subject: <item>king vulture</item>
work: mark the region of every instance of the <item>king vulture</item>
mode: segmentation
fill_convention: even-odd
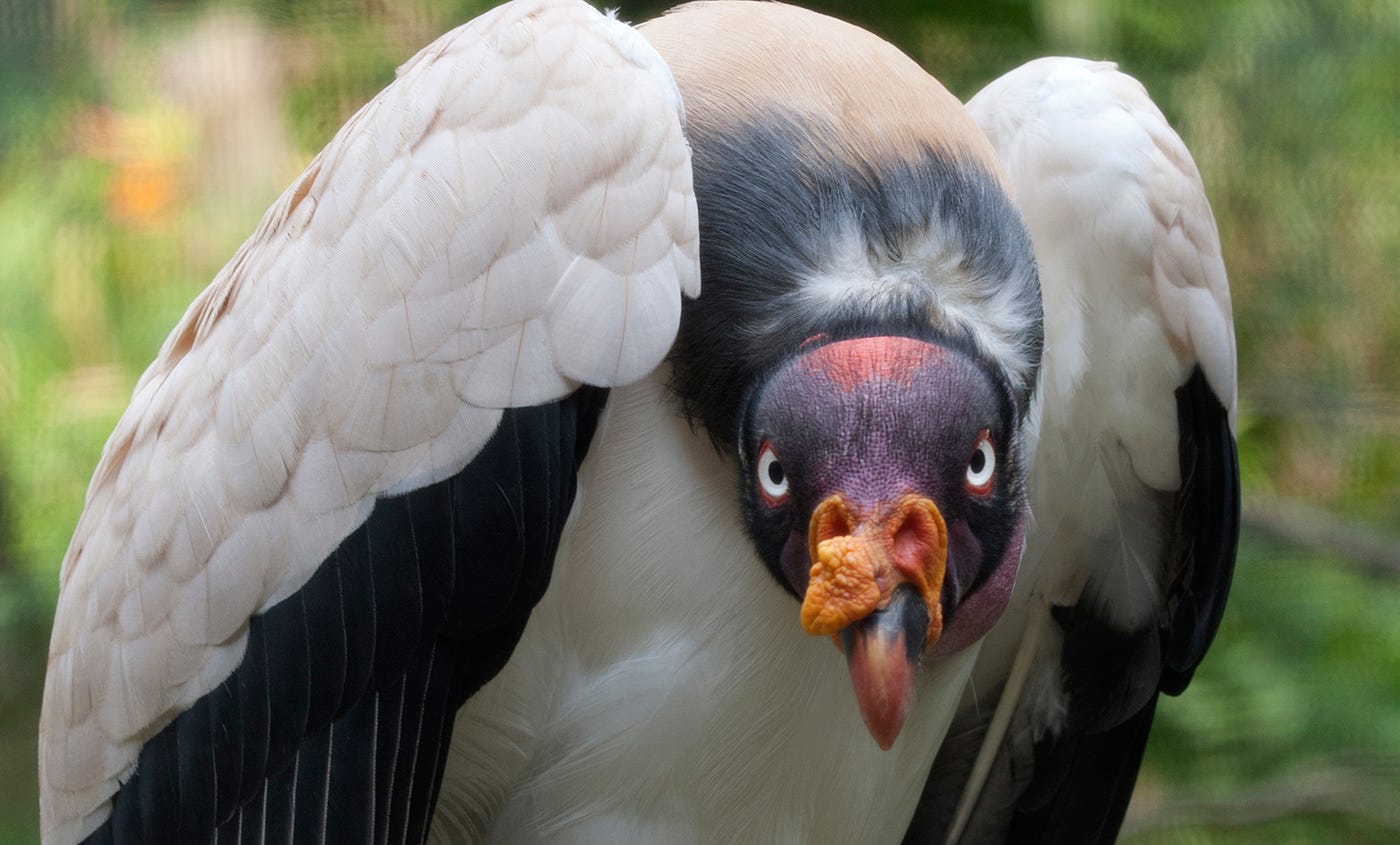
[[[887,842],[1112,840],[1131,790],[1158,692],[1179,693],[1214,634],[1228,589],[1236,535],[1235,366],[1229,300],[1214,223],[1191,158],[1139,85],[1104,63],[1043,59],[997,80],[966,107],[891,45],[837,20],[775,3],[689,4],[635,30],[575,0],[515,0],[434,41],[339,131],[190,308],[139,383],[100,460],[63,566],[38,740],[44,842]]]

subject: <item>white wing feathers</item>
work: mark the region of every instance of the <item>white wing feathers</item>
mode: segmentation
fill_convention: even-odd
[[[1113,529],[1135,515],[1137,501],[1153,491],[1170,492],[1180,487],[1174,391],[1198,364],[1234,422],[1235,352],[1227,283],[1216,230],[1198,173],[1186,149],[1139,83],[1108,64],[1050,57],[1034,61],[994,81],[967,104],[999,152],[1032,237],[1040,270],[1046,329],[1041,394],[1041,438],[1031,481],[1031,507],[1042,539],[1050,537],[1057,523],[1068,519],[1076,536],[1117,540],[1136,536]],[[1136,578],[1119,578],[1126,593],[1110,603],[1138,619],[1158,598]],[[1051,573],[1036,573],[1039,551],[1032,542],[1021,573],[1046,590]],[[1144,547],[1128,549],[1129,556],[1154,567],[1162,556],[1150,530]],[[1100,581],[1123,575],[1103,571]]]
[[[102,457],[63,568],[40,730],[41,812],[46,841],[76,840],[96,827],[146,739],[231,672],[241,658],[248,618],[293,592],[368,513],[376,496],[410,489],[455,474],[491,435],[503,408],[559,399],[582,383],[609,386],[637,379],[658,365],[675,336],[682,294],[698,294],[697,221],[678,92],[664,64],[640,35],[575,0],[516,0],[442,37],[405,65],[396,81],[354,116],[267,214],[256,232],[191,307],[140,382]]]
[[[973,681],[984,692],[1007,683],[978,771],[983,776],[1016,704],[1030,707],[1036,731],[1054,730],[1064,713],[1058,671],[1061,641],[1049,618],[1048,605],[1089,601],[1106,618],[1125,629],[1142,625],[1163,610],[1164,500],[1181,486],[1175,392],[1198,364],[1235,425],[1235,350],[1228,287],[1216,228],[1195,163],[1142,86],[1109,63],[1049,57],[1029,63],[993,81],[967,105],[997,150],[1034,243],[1044,303],[1045,345],[1039,393],[1039,441],[1028,485],[1032,520],[1013,603],[985,643]],[[960,808],[959,827],[981,787],[976,775]],[[1022,670],[1006,681],[1018,649]],[[1037,651],[1042,658],[1027,678],[1028,659]]]
[[[1234,344],[1229,291],[1215,224],[1194,160],[1141,84],[1111,63],[1052,57],[1032,61],[990,83],[966,104],[997,149],[1034,238],[1038,259],[1057,259],[1042,284],[1053,295],[1063,296],[1062,288],[1093,295],[1110,294],[1113,286],[1142,283],[1134,292],[1154,309],[1180,361],[1199,364],[1233,419],[1236,401]],[[1057,273],[1080,265],[1090,269],[1104,260],[1124,271],[1105,291]]]

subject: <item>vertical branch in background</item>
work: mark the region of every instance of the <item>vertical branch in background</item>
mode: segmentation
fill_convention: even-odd
[[[10,508],[8,504],[10,493],[8,474],[5,470],[5,460],[0,459],[0,590],[3,590],[6,579],[14,572],[11,548],[11,540],[13,528],[10,522]],[[3,628],[5,616],[4,612],[0,610],[0,628]],[[0,595],[0,603],[5,600]],[[5,454],[0,450],[0,457]],[[2,379],[4,373],[0,373]],[[4,385],[0,384],[0,390]],[[4,433],[0,431],[0,437]]]
[[[1039,0],[1035,4],[1037,16],[1045,42],[1052,50],[1081,55],[1102,50],[1113,40],[1109,18],[1102,0]]]

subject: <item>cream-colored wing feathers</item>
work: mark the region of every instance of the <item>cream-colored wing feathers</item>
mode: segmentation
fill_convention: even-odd
[[[968,108],[996,147],[1035,240],[1038,260],[1054,259],[1041,282],[1048,296],[1063,298],[1064,292],[1104,293],[1072,271],[1110,261],[1113,266],[1096,274],[1109,287],[1125,286],[1153,309],[1179,359],[1188,366],[1198,363],[1234,421],[1235,407],[1235,352],[1229,291],[1215,222],[1196,166],[1187,149],[1138,81],[1116,70],[1112,63],[1066,58],[1045,58],[1032,61],[992,82],[968,102]]]
[[[967,105],[996,146],[1031,234],[1041,277],[1046,339],[1041,386],[1040,444],[1031,481],[1031,504],[1039,532],[1051,530],[1047,522],[1063,518],[1062,528],[1077,537],[1098,538],[1113,525],[1151,517],[1135,508],[1151,491],[1170,492],[1180,487],[1175,392],[1198,364],[1233,422],[1235,411],[1235,351],[1228,287],[1216,228],[1197,169],[1184,145],[1138,82],[1106,63],[1052,57],[1034,61],[994,81]],[[1104,572],[1093,588],[1117,614],[1140,618],[1158,599],[1149,573]],[[1160,530],[1122,531],[1128,558],[1154,570],[1161,558]],[[1037,549],[1030,547],[1023,570],[1036,584]],[[1040,585],[1046,589],[1075,591],[1073,584]],[[1059,495],[1065,488],[1079,491],[1075,498]]]
[[[411,489],[457,472],[490,436],[504,408],[558,399],[583,383],[610,386],[639,378],[658,364],[674,339],[683,294],[698,294],[697,224],[679,94],[661,58],[632,29],[575,0],[516,0],[442,37],[404,66],[397,80],[353,117],[264,218],[257,231],[191,307],[140,382],[103,454],[63,567],[40,729],[41,815],[46,842],[76,841],[98,825],[146,739],[231,672],[241,658],[249,617],[295,591],[382,495]]]
[[[968,108],[996,147],[1035,248],[1044,305],[1045,343],[1037,405],[1039,436],[1028,484],[1032,522],[1012,604],[985,641],[973,679],[978,690],[1004,689],[947,842],[958,840],[1015,708],[1025,707],[1035,734],[1057,730],[1065,712],[1059,660],[1062,640],[1048,608],[1087,601],[1100,616],[1125,629],[1142,627],[1164,612],[1163,569],[1169,563],[1164,508],[1180,485],[1176,391],[1198,365],[1234,424],[1236,399],[1235,350],[1229,293],[1216,226],[1196,167],[1187,149],[1140,84],[1110,63],[1047,57],[1029,63],[995,80],[968,102]]]

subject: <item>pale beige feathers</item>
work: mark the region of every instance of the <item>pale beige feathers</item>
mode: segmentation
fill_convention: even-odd
[[[995,156],[960,102],[912,59],[876,35],[840,20],[780,3],[764,3],[760,9],[745,0],[705,0],[682,6],[638,27],[670,65],[689,110],[713,132],[784,109],[832,128],[831,136],[804,138],[813,153],[831,157],[857,171],[896,160],[917,159],[928,147],[983,166],[990,172],[1000,175]],[[790,72],[801,67],[801,76]]]
[[[1049,607],[1086,603],[1110,623],[1125,630],[1151,625],[1165,610],[1169,569],[1167,509],[1181,485],[1176,391],[1198,365],[1234,427],[1236,411],[1236,361],[1230,298],[1219,238],[1199,172],[1183,143],[1139,82],[1106,62],[1043,57],[997,78],[968,102],[968,108],[996,147],[1035,246],[1045,314],[1045,343],[1038,407],[1039,441],[1028,483],[1032,522],[1012,604],[985,641],[972,682],[984,697],[1002,690],[977,766],[947,841],[956,842],[1014,713],[1037,738],[1060,729],[1067,710],[1059,671],[1062,636]],[[985,710],[962,718],[986,719]]]
[[[101,459],[63,568],[40,727],[41,813],[45,842],[74,842],[98,826],[145,740],[230,673],[241,659],[249,617],[293,592],[367,514],[376,496],[411,489],[457,472],[491,434],[503,408],[558,399],[582,383],[614,385],[636,380],[658,364],[674,338],[682,294],[698,294],[697,223],[678,92],[662,61],[634,31],[577,0],[517,0],[443,36],[402,67],[398,79],[354,116],[266,215],[258,229],[184,316],[139,384]]]
[[[1108,63],[1045,57],[1002,76],[969,101],[968,108],[997,147],[1033,240],[1041,279],[1046,341],[1041,378],[1040,445],[1030,480],[1031,507],[1036,523],[1023,565],[1022,587],[1052,592],[1059,603],[1072,603],[1084,578],[1039,568],[1046,555],[1077,573],[1093,559],[1115,560],[1113,555],[1073,555],[1057,540],[1043,554],[1034,543],[1037,535],[1049,541],[1051,531],[1066,532],[1081,544],[1102,542],[1106,532],[1123,535],[1123,557],[1142,570],[1093,572],[1087,589],[1125,627],[1160,609],[1155,577],[1161,565],[1162,525],[1122,530],[1131,521],[1157,522],[1152,494],[1171,494],[1181,486],[1175,391],[1198,365],[1234,425],[1236,398],[1235,351],[1229,292],[1217,231],[1199,174],[1186,148],[1140,84]]]

